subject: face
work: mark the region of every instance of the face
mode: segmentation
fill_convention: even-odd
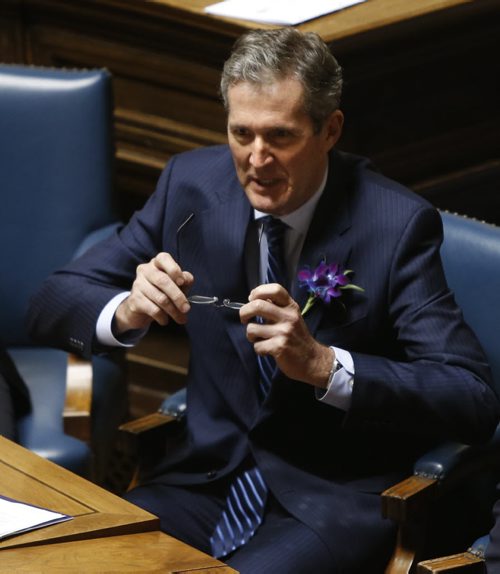
[[[314,127],[310,118],[304,110],[302,85],[296,78],[282,79],[270,85],[255,85],[244,81],[229,88],[228,138],[238,177],[252,206],[260,211],[275,215],[289,214],[306,202],[317,190],[323,178],[327,164],[327,154],[340,137],[344,115],[338,110],[332,113],[319,133],[314,133]]]

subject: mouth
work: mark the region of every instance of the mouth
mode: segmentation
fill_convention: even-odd
[[[272,188],[281,183],[283,179],[277,178],[264,178],[251,176],[248,180],[249,184],[251,184],[254,188],[261,189],[265,190],[266,189]]]

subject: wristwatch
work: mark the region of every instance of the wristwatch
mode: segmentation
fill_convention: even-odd
[[[335,357],[333,361],[333,363],[332,368],[330,372],[329,377],[327,384],[327,390],[329,389],[334,377],[335,373],[341,369],[343,368],[343,366],[337,358]]]

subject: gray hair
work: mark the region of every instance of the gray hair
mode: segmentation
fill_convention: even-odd
[[[310,116],[317,133],[331,113],[339,108],[342,89],[342,69],[324,41],[315,33],[302,33],[293,27],[267,30],[260,29],[251,31],[243,35],[236,41],[230,56],[224,64],[220,86],[220,92],[226,111],[229,111],[228,88],[242,82],[248,82],[259,85],[268,84],[285,78],[294,77],[300,81],[304,90],[304,104],[306,113]]]

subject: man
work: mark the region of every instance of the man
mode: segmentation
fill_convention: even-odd
[[[128,498],[157,514],[165,531],[219,557],[242,573],[383,572],[394,543],[394,524],[381,518],[379,492],[410,473],[415,457],[444,437],[473,443],[487,439],[496,427],[499,411],[482,350],[463,320],[445,281],[439,256],[442,228],[439,213],[420,197],[369,169],[367,161],[334,150],[342,132],[343,116],[340,109],[341,69],[320,37],[290,29],[251,32],[238,40],[222,74],[221,91],[228,114],[228,144],[175,156],[163,172],[154,195],[121,232],[50,278],[33,301],[30,314],[32,334],[48,343],[88,354],[121,344],[133,344],[155,322],[165,326],[170,320],[185,326],[191,346],[186,437]],[[324,292],[302,316],[309,292],[298,284],[297,271],[306,285],[321,287],[311,272],[323,261],[330,269],[331,294]],[[269,214],[285,222],[283,255],[274,230],[281,225],[265,218]],[[198,305],[212,296],[246,304],[239,305]]]
[[[29,392],[23,380],[19,374],[10,356],[0,343],[0,435],[12,440],[17,440],[16,423],[19,417],[27,413],[31,408],[30,403]]]

